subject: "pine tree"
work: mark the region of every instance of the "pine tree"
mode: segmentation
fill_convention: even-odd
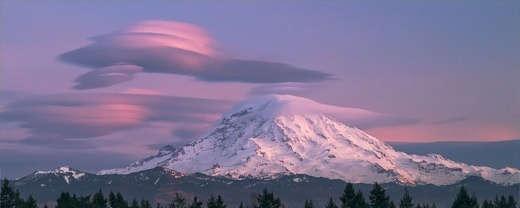
[[[390,201],[390,203],[389,208],[396,208],[395,203],[394,205],[393,201]]]
[[[368,205],[364,197],[362,192],[360,191],[358,191],[355,196],[353,201],[352,206],[354,208],[368,208]]]
[[[482,204],[481,208],[495,208],[492,202],[487,200],[484,200]]]
[[[329,198],[329,200],[326,206],[324,207],[327,208],[338,208],[333,199],[331,198]]]
[[[476,195],[473,194],[471,197],[470,202],[470,207],[478,208],[479,207],[478,200],[476,196]]]
[[[506,208],[516,208],[517,204],[517,203],[514,197],[510,195],[507,200],[506,204]]]
[[[413,200],[409,193],[408,189],[406,188],[405,187],[404,193],[401,199],[399,204],[399,208],[414,208]]]
[[[108,202],[111,208],[118,208],[117,205],[116,197],[114,193],[111,191],[109,194],[108,198]]]
[[[130,208],[139,208],[139,204],[137,200],[134,198],[131,203]]]
[[[478,208],[478,205],[476,197],[470,197],[465,187],[461,187],[457,195],[455,200],[452,205],[451,208]]]
[[[190,208],[201,208],[203,207],[203,203],[195,196],[192,201],[189,207]]]
[[[496,201],[495,206],[498,208],[507,208],[507,201],[505,196],[501,196],[499,199],[498,197],[494,200],[496,200],[495,203]]]
[[[116,195],[117,208],[128,208],[128,203],[124,198],[121,193],[118,192]]]
[[[11,187],[9,186],[9,182],[7,179],[3,179],[1,188],[0,193],[0,208],[14,208],[16,205],[15,198],[15,194]]]
[[[370,207],[373,208],[389,208],[390,206],[390,202],[389,198],[386,194],[384,188],[377,183],[375,183],[372,190],[370,192],[370,197],[369,195],[370,203]]]
[[[101,190],[100,190],[92,196],[92,199],[91,204],[92,208],[107,208],[107,201],[104,196]]]
[[[151,205],[149,201],[145,200],[141,200],[140,204],[140,208],[151,208]]]
[[[239,208],[245,208],[244,204],[243,203],[242,201],[239,206]]]
[[[86,195],[88,196],[83,196],[78,198],[77,201],[77,207],[80,208],[91,208],[90,199],[91,198],[90,195]]]
[[[304,208],[314,208],[314,205],[312,200],[306,200],[304,206]]]
[[[341,206],[341,208],[357,208],[353,206],[353,202],[356,194],[352,183],[347,183],[343,192],[340,198]]]
[[[169,207],[172,208],[187,208],[187,204],[186,200],[180,193],[176,193],[173,201],[172,202]]]
[[[30,195],[26,201],[24,205],[24,208],[38,208],[38,206],[36,200]]]
[[[73,206],[72,199],[71,195],[67,192],[62,192],[56,202],[57,202],[55,208],[69,208]]]
[[[14,194],[14,199],[15,207],[23,207],[25,205],[25,201],[20,197],[20,193],[17,189]]]
[[[216,199],[214,196],[211,196],[209,200],[208,199],[207,207],[210,208],[226,208],[226,206],[224,202],[223,201],[222,197],[219,194]]]
[[[265,188],[261,194],[257,196],[256,200],[257,204],[253,207],[258,208],[278,208],[282,207],[282,204],[280,199],[276,197],[275,197],[274,193],[270,192],[268,192]]]

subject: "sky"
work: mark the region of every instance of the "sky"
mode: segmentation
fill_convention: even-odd
[[[137,2],[115,1],[22,1],[0,0],[0,165],[2,176],[18,177],[37,169],[47,169],[61,165],[68,165],[89,171],[117,167],[154,153],[160,146],[185,144],[202,135],[235,103],[249,97],[273,93],[303,96],[325,104],[364,109],[379,114],[390,115],[392,122],[374,122],[360,127],[384,141],[426,142],[439,141],[494,141],[520,138],[520,3],[516,1],[328,1],[324,2],[296,1],[155,1]]]

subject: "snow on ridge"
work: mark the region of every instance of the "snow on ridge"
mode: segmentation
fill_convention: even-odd
[[[158,154],[136,162],[125,168],[102,171],[98,174],[126,174],[162,166],[186,174],[199,172],[210,175],[224,176],[236,179],[249,177],[264,178],[272,178],[287,174],[300,174],[337,179],[358,183],[395,182],[410,184],[426,184],[443,185],[452,184],[471,176],[478,176],[490,181],[501,184],[511,184],[520,183],[520,170],[512,168],[496,169],[487,167],[473,166],[453,161],[436,154],[428,155],[412,155],[397,151],[376,138],[357,128],[350,127],[332,117],[336,112],[348,112],[358,119],[375,113],[369,111],[325,105],[305,98],[286,95],[272,95],[253,98],[239,104],[229,113],[225,114],[220,122],[204,137],[180,148],[162,150]]]
[[[85,173],[80,171],[76,170],[73,169],[68,166],[62,166],[53,170],[43,171],[37,171],[33,174],[38,175],[42,175],[53,174],[59,176],[63,176],[63,177],[67,184],[70,184],[71,178],[72,176],[72,178],[77,180],[86,175]]]

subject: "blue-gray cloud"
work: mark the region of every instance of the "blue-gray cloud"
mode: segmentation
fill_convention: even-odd
[[[438,120],[432,122],[432,124],[437,125],[451,124],[461,122],[468,120],[468,118],[467,117],[457,116],[459,117],[454,117]]]

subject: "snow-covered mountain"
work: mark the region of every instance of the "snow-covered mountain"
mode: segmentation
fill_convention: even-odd
[[[338,107],[321,104],[305,98],[286,95],[271,95],[251,99],[238,105],[229,113],[225,114],[219,123],[206,136],[180,148],[167,147],[160,150],[158,154],[136,162],[124,168],[100,171],[99,174],[127,174],[157,167],[163,167],[187,174],[199,172],[210,175],[223,176],[238,179],[250,177],[261,178],[273,178],[281,175],[302,174],[333,179],[341,179],[353,183],[397,182],[409,184],[432,184],[439,185],[452,184],[471,176],[478,176],[490,181],[502,184],[511,184],[520,183],[520,170],[511,168],[496,169],[459,163],[434,154],[424,156],[412,155],[397,151],[383,142],[361,130],[347,125],[334,119],[334,111],[349,112],[353,118],[361,118],[369,112],[359,109]]]

